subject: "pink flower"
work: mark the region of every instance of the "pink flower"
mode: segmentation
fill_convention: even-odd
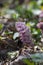
[[[43,17],[43,11],[42,11],[39,16],[39,17]]]
[[[31,34],[29,27],[26,26],[25,22],[16,22],[15,26],[17,31],[19,32],[19,34],[20,38],[23,43],[33,44]]]
[[[38,28],[42,30],[43,30],[43,22],[39,22],[37,25]]]

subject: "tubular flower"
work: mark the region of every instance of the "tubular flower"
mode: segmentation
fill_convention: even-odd
[[[43,17],[43,11],[42,11],[39,16],[40,18]]]
[[[43,22],[39,22],[37,25],[38,28],[42,30],[43,30]]]
[[[29,44],[33,43],[32,40],[30,29],[26,26],[25,22],[16,22],[15,25],[16,28],[19,33],[20,38],[23,43],[29,43]]]
[[[42,11],[39,16],[39,22],[43,22],[43,11]]]

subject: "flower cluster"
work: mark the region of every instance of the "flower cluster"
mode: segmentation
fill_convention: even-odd
[[[42,30],[40,31],[43,31],[43,11],[42,11],[39,16],[39,23],[37,25],[38,28]]]
[[[43,17],[43,11],[42,11],[39,16],[40,18]]]
[[[25,22],[16,22],[15,26],[17,30],[19,33],[20,38],[23,43],[27,43],[31,44],[32,42],[31,34],[30,29],[26,26]]]
[[[42,30],[43,30],[43,22],[39,22],[37,25],[38,28]]]
[[[39,16],[39,22],[43,22],[43,11],[42,11]]]

